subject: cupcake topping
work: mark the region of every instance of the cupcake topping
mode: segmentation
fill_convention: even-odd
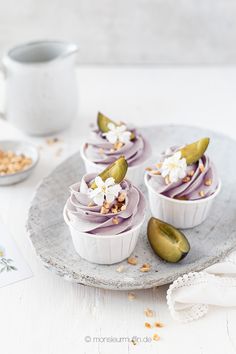
[[[135,128],[127,125],[126,123],[113,121],[101,113],[98,113],[97,123],[97,127],[90,132],[90,135],[84,147],[84,154],[91,162],[102,165],[108,165],[115,161],[120,155],[124,155],[130,167],[144,162],[150,155],[151,150],[149,144],[143,136],[137,132]]]
[[[176,147],[176,146],[169,148],[161,155],[160,160],[155,166],[146,169],[148,174],[148,180],[157,192],[169,197],[184,200],[193,200],[207,197],[214,193],[219,183],[216,171],[214,165],[210,160],[209,157],[204,154],[209,142],[209,138],[204,138],[189,145],[182,147]]]
[[[127,169],[127,163],[123,156],[107,167],[98,177],[94,174],[88,174],[83,177],[80,183],[76,183],[70,187],[71,195],[66,204],[66,210],[69,216],[71,223],[82,232],[86,232],[94,234],[109,235],[114,235],[129,230],[143,219],[145,208],[145,199],[141,192],[129,182],[124,179]]]

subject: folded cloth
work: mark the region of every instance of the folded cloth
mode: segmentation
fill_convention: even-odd
[[[199,318],[205,315],[208,311],[209,305],[228,307],[236,306],[236,251],[234,251],[220,262],[213,265],[200,272],[189,273],[180,277],[171,284],[167,292],[167,303],[171,314],[173,318],[181,322],[188,322]]]

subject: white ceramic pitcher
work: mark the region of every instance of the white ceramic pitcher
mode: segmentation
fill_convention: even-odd
[[[67,127],[77,114],[77,107],[78,97],[75,66],[75,55],[78,49],[76,44],[59,41],[38,41],[21,45],[10,49],[3,58],[3,66],[6,79],[6,119],[29,134],[36,135],[45,135],[57,132]]]

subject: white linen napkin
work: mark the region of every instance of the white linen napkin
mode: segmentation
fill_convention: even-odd
[[[209,305],[222,306],[229,307],[236,306],[236,251],[233,251],[230,255],[220,262],[213,265],[200,272],[189,273],[180,277],[171,284],[167,292],[167,303],[171,314],[173,318],[181,322],[188,322],[199,318],[205,315],[208,311]]]

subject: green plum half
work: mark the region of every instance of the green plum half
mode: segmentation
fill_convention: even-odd
[[[206,150],[209,144],[210,140],[210,138],[206,137],[207,138],[203,138],[191,144],[187,145],[178,151],[182,152],[181,153],[181,157],[186,159],[187,166],[188,165],[190,165],[196,162],[202,157]]]
[[[160,258],[168,262],[176,263],[183,259],[187,255],[190,250],[190,245],[187,239],[183,233],[171,225],[153,217],[151,217],[148,223],[147,229],[147,233],[148,239],[153,250]]]
[[[99,174],[103,181],[110,177],[114,178],[116,184],[120,183],[124,179],[127,172],[128,166],[128,164],[124,156],[120,156],[117,160],[110,165],[103,171]],[[95,181],[91,184],[90,188],[94,189],[97,187]]]

